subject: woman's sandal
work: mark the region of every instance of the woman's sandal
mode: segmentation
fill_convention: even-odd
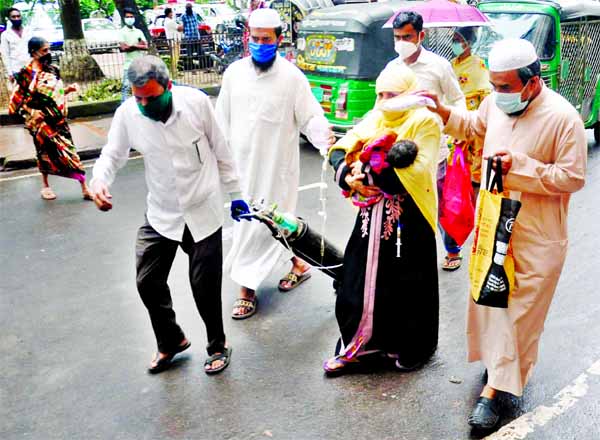
[[[278,289],[281,291],[286,292],[293,290],[297,287],[302,283],[307,280],[311,277],[310,270],[311,269],[307,269],[303,274],[297,274],[291,271],[284,277],[279,281]],[[289,283],[289,287],[285,286],[285,283]]]
[[[250,299],[239,298],[234,302],[233,307],[234,311],[232,313],[231,317],[236,320],[241,320],[249,318],[256,313],[258,304],[258,299],[255,295],[254,298]],[[246,313],[235,313],[236,308],[244,308],[247,310]]]
[[[53,191],[50,187],[45,187],[40,190],[41,197],[42,199],[47,200],[53,200],[57,198],[56,194]]]
[[[214,354],[207,358],[204,364],[205,367],[204,370],[207,375],[211,375],[216,374],[222,371],[229,366],[232,352],[232,348],[228,347],[225,347],[223,353],[218,353]],[[212,363],[219,360],[223,360],[223,364],[219,367],[212,369],[210,367]]]
[[[454,271],[460,268],[462,264],[462,261],[463,257],[459,255],[460,256],[456,256],[452,257],[446,256],[445,259],[444,263],[442,265],[442,269],[446,271]]]
[[[337,377],[348,373],[355,372],[361,368],[361,362],[356,358],[348,359],[343,355],[339,355],[324,362],[323,366],[326,376],[331,377]],[[333,367],[329,365],[333,362],[337,363],[337,366]]]
[[[92,195],[89,191],[90,190],[83,190],[82,192],[82,196],[84,200],[88,200],[91,201],[93,200],[93,196]]]

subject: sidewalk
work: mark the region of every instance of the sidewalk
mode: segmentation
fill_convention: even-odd
[[[36,154],[32,138],[28,131],[24,129],[23,125],[13,125],[11,126],[1,126],[0,131],[0,158],[3,158],[3,165],[0,171],[23,168],[36,167]],[[81,158],[85,160],[93,157],[97,157],[106,140],[107,135],[112,119],[112,114],[94,117],[78,118],[69,122],[75,145]]]

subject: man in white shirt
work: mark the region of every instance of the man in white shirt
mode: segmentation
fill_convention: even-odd
[[[4,32],[0,36],[0,52],[7,74],[11,89],[14,82],[14,74],[18,72],[31,61],[31,56],[29,55],[27,46],[31,35],[28,29],[22,25],[22,19],[21,12],[15,8],[10,8],[7,14],[10,24]]]
[[[144,156],[146,184],[148,188],[146,220],[138,231],[136,249],[137,287],[142,300],[148,310],[159,348],[149,368],[149,373],[158,373],[168,368],[174,356],[189,347],[190,343],[176,321],[166,280],[179,245],[189,256],[189,277],[194,299],[207,330],[209,357],[205,364],[205,372],[212,375],[228,367],[232,350],[226,346],[223,328],[221,299],[223,200],[221,187],[236,199],[239,193],[239,183],[230,149],[216,122],[209,98],[200,91],[187,87],[172,86],[166,66],[162,60],[153,56],[143,56],[133,61],[127,73],[135,95],[117,109],[109,131],[107,143],[94,167],[91,186],[97,206],[104,211],[112,209],[112,198],[108,189],[114,180],[117,170],[126,164],[130,148],[133,144]],[[248,206],[240,200],[232,201],[232,213],[237,207],[247,212]]]
[[[276,203],[281,211],[293,213],[296,207],[299,178],[299,135],[301,130],[317,148],[326,149],[331,142],[331,132],[323,110],[312,94],[309,83],[301,71],[276,53],[282,39],[280,15],[274,9],[262,8],[252,12],[249,19],[251,56],[234,62],[225,72],[216,107],[217,118],[231,146],[238,167],[244,199]],[[308,264],[296,257],[277,242],[265,226],[257,222],[242,221],[234,225],[232,247],[226,259],[225,268],[231,270],[231,278],[242,287],[232,314],[233,319],[244,319],[253,315],[257,305],[256,289],[278,264],[292,260],[292,270],[280,281],[279,288],[284,291],[291,290],[310,277]]]
[[[127,77],[127,71],[133,60],[143,55],[148,48],[147,41],[142,31],[134,26],[135,22],[135,11],[130,8],[124,8],[123,14],[124,16],[124,25],[121,30],[120,45],[119,50],[124,53],[124,59],[122,83],[122,93],[121,104],[131,95],[131,86]]]
[[[437,95],[446,105],[466,109],[465,97],[461,90],[451,65],[446,59],[425,49],[421,45],[425,37],[423,29],[423,19],[420,14],[413,12],[401,12],[395,18],[393,24],[393,30],[395,42],[395,50],[400,56],[389,63],[404,63],[416,74],[420,89],[431,91]],[[458,269],[463,261],[460,253],[461,249],[451,237],[439,226],[447,254],[442,266],[443,270],[452,271]],[[447,159],[449,152],[446,137],[442,137],[438,169],[438,200],[442,200],[442,191],[446,173]]]
[[[174,17],[173,9],[168,7],[164,10],[165,16],[164,22],[165,32],[165,36],[171,48],[171,65],[172,75],[176,74],[180,55],[181,37],[180,31],[183,31],[183,25],[177,23]]]

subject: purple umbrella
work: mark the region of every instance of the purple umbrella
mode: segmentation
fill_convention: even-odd
[[[401,8],[385,23],[384,28],[391,28],[395,17],[401,12],[408,12],[410,11],[418,13],[423,17],[425,28],[448,27],[479,26],[489,26],[491,22],[479,10],[474,7],[445,0],[428,0],[430,1],[416,3],[414,6],[405,6]]]

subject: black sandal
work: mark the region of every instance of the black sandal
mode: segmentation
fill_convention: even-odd
[[[166,370],[170,368],[172,361],[176,354],[180,353],[186,350],[191,346],[191,342],[188,340],[186,344],[178,346],[176,350],[172,352],[166,353],[168,355],[162,359],[158,359],[159,353],[157,352],[154,357],[153,361],[157,361],[155,365],[148,368],[148,372],[151,374],[156,374]]]
[[[207,358],[204,364],[205,367],[204,370],[207,375],[211,375],[216,374],[222,371],[229,366],[231,358],[232,348],[228,347],[225,347],[223,353],[218,353],[214,354]],[[207,366],[211,366],[213,362],[217,361],[221,359],[224,363],[221,366],[214,369],[206,369]]]

